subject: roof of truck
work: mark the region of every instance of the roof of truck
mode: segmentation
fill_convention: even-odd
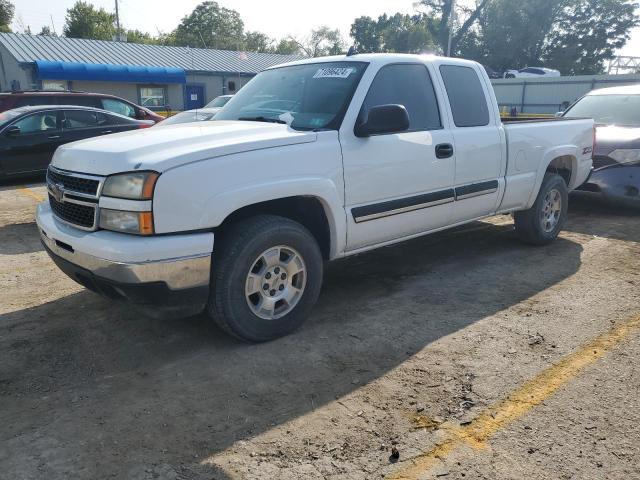
[[[640,84],[634,84],[632,85],[628,85],[612,87],[593,90],[586,95],[640,95]]]
[[[443,63],[465,66],[480,65],[476,62],[463,59],[439,56],[431,54],[410,54],[388,53],[363,53],[365,54],[343,55],[309,58],[278,65],[270,68],[276,68],[284,66],[307,64],[335,62],[364,62],[381,65],[391,63],[413,62],[432,63],[438,64]]]

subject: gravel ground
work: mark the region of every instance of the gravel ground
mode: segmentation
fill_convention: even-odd
[[[303,328],[291,336],[263,345],[243,345],[223,335],[204,318],[151,320],[124,304],[108,302],[74,283],[57,270],[40,246],[33,215],[38,196],[45,197],[42,184],[23,190],[16,183],[0,187],[0,477],[10,479],[361,479],[384,478],[510,479],[640,479],[640,409],[636,408],[640,387],[640,330],[633,321],[640,313],[640,217],[636,212],[615,210],[583,197],[574,198],[565,232],[548,248],[522,246],[515,238],[510,217],[502,216],[330,264],[318,308]],[[457,429],[473,427],[486,411],[492,411],[529,381],[542,400],[491,431],[481,443],[466,441],[458,448],[446,449]],[[549,392],[535,379],[576,352],[585,352],[585,365],[571,375],[554,375]],[[632,325],[596,359],[584,347],[597,336],[626,325]],[[432,452],[436,452],[427,466],[407,474]],[[392,448],[400,453],[395,463]]]

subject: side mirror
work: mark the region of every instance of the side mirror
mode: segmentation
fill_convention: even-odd
[[[21,131],[19,127],[17,126],[11,126],[6,130],[5,135],[8,137],[16,137],[20,135]]]
[[[394,104],[382,105],[372,107],[366,114],[364,121],[356,126],[353,133],[358,137],[366,137],[374,135],[393,133],[400,132],[408,130],[410,123],[408,112],[403,105]]]

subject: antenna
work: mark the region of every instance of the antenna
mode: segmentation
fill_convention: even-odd
[[[116,34],[116,41],[121,41],[121,33],[120,26],[119,11],[118,0],[115,0],[115,4],[116,24],[117,29]]]
[[[51,23],[53,32],[56,37],[57,35],[57,33],[55,29],[55,26],[52,14],[50,14]]]

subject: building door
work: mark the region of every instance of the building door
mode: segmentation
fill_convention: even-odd
[[[186,85],[185,90],[185,110],[191,110],[201,108],[203,108],[205,104],[205,97],[204,86],[194,85]]]

